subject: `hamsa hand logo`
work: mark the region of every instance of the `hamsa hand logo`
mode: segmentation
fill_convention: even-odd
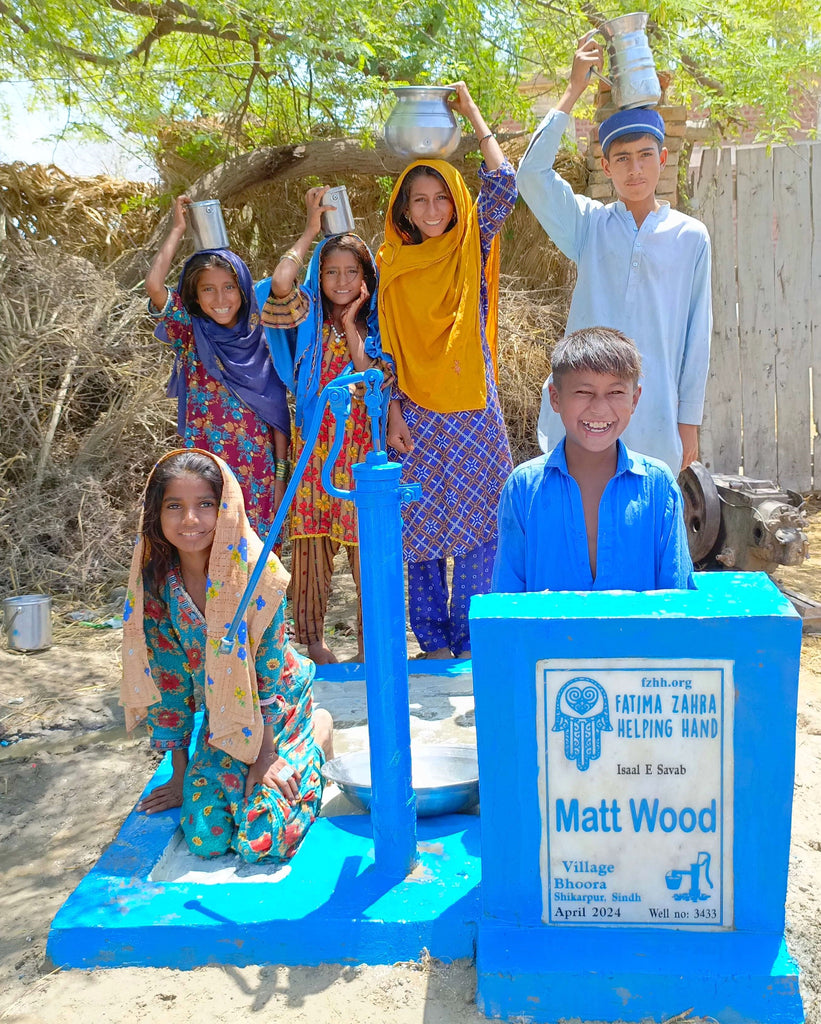
[[[565,757],[569,760],[575,760],[579,771],[587,771],[592,761],[598,759],[601,753],[601,732],[612,731],[609,716],[609,706],[606,692],[598,682],[589,677],[575,677],[564,684],[557,694],[553,732],[564,732]]]

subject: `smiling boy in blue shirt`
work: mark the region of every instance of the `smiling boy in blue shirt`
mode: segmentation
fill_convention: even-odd
[[[504,593],[550,590],[623,590],[690,589],[694,586],[680,491],[668,467],[661,461],[630,451],[619,438],[631,420],[641,394],[641,358],[634,343],[617,329],[592,326],[565,337],[554,349],[549,397],[552,408],[561,418],[566,434],[552,452],[516,467],[503,488],[498,514],[499,535],[492,590]]]

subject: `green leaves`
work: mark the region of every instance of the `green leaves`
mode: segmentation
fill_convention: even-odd
[[[579,36],[605,18],[631,11],[635,0],[609,3],[598,13],[590,3],[561,4],[556,0],[447,0],[361,0],[353,6],[327,0],[285,0],[275,7],[260,0],[227,0],[220,4],[195,0],[0,0],[5,30],[0,41],[0,65],[9,76],[31,80],[41,101],[82,109],[85,119],[131,131],[155,156],[164,146],[157,129],[189,121],[191,130],[181,144],[197,148],[197,160],[216,161],[260,143],[283,143],[330,134],[371,133],[383,122],[390,105],[387,86],[406,82],[466,80],[484,113],[495,123],[507,118],[526,122],[529,107],[518,87],[539,72],[561,92]],[[781,0],[659,0],[648,4],[650,37],[658,68],[674,72],[671,99],[703,107],[728,132],[754,107],[762,109],[769,138],[779,138],[794,123],[801,98],[819,91],[821,12],[817,0],[794,0],[787,10]]]

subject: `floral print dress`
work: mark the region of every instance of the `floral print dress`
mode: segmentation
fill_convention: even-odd
[[[293,538],[328,537],[334,542],[345,545],[358,545],[358,538],[355,508],[353,502],[329,496],[322,485],[321,474],[335,435],[335,419],[330,408],[326,408],[314,449],[291,505],[289,534]],[[372,448],[370,425],[364,401],[352,394],[351,408],[345,427],[345,437],[331,474],[332,483],[340,489],[349,490],[353,488],[352,466],[365,461],[365,456]],[[281,329],[297,327],[309,314],[309,298],[295,286],[290,294],[280,299],[271,296],[265,306],[266,323]],[[322,360],[319,390],[343,373],[350,366],[351,360],[345,337],[336,336],[329,321],[322,324]],[[303,453],[304,443],[302,431],[294,425],[292,437],[292,458],[295,464]],[[384,370],[385,365],[381,360],[374,360],[377,367]],[[306,422],[303,429],[308,430],[311,424]]]
[[[154,317],[163,321],[170,343],[180,358],[185,381],[187,405],[184,441],[185,448],[201,448],[220,456],[230,467],[239,481],[244,496],[246,512],[254,529],[264,536],[274,519],[275,452],[273,428],[261,419],[221,383],[211,376],[198,356],[190,313],[185,308],[178,292],[169,290],[169,297],[164,309],[158,312],[150,306],[149,310]]]
[[[223,751],[209,745],[209,717],[203,701],[203,719],[185,778],[180,823],[190,849],[203,857],[216,857],[233,848],[245,862],[290,859],[319,812],[323,783],[320,769],[324,758],[313,737],[311,686],[313,666],[295,651],[286,638],[283,601],[253,651],[258,690],[251,698],[259,707],[265,725],[272,725],[276,750],[300,774],[299,799],[292,805],[278,790],[258,784],[246,800],[244,787],[249,765]],[[188,747],[193,733],[197,691],[210,685],[205,673],[206,621],[182,585],[180,573],[171,570],[159,595],[153,595],[146,579],[143,621],[149,663],[161,695],[161,703],[150,705],[146,722],[154,749],[165,750]]]

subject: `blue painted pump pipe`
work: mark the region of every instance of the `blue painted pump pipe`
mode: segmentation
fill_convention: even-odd
[[[230,651],[265,564],[278,537],[287,511],[314,447],[326,404],[330,404],[335,418],[334,440],[323,467],[322,482],[327,494],[355,502],[358,521],[372,797],[370,810],[374,839],[375,868],[392,879],[404,878],[416,864],[416,799],[411,782],[410,726],[400,506],[421,496],[419,485],[401,486],[401,464],[389,461],[384,446],[388,393],[382,394],[382,372],[371,368],[361,373],[345,374],[326,385],[323,390],[300,457],[257,564],[221,646]],[[355,489],[347,492],[332,484],[332,470],[342,444],[351,404],[350,384],[365,383],[365,402],[371,425],[374,450],[367,454],[366,461],[353,467]]]
[[[400,503],[419,496],[400,486],[401,464],[388,461],[385,451],[368,452],[365,463],[353,466],[360,546],[360,562],[372,792],[371,810],[376,868],[394,878],[405,878],[416,862],[416,796],[411,784],[409,700]]]

